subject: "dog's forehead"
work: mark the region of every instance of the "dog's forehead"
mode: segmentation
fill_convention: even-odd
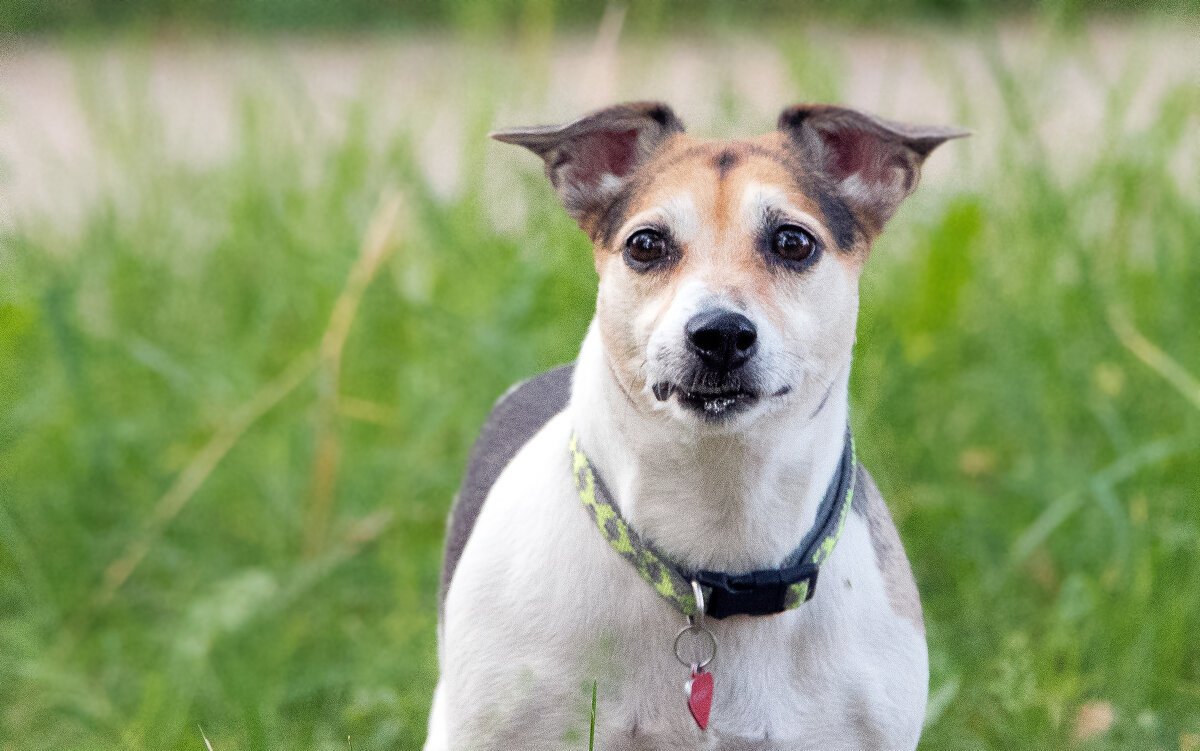
[[[823,221],[818,201],[802,160],[792,145],[777,132],[755,138],[739,140],[701,140],[682,135],[675,137],[657,154],[637,171],[608,220],[608,240],[619,243],[618,231],[630,220],[648,212],[663,214],[662,220],[686,224],[690,221],[717,225],[718,229],[734,226],[740,219],[770,208],[775,204],[809,214]]]

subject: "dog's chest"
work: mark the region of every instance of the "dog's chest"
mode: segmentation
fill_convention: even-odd
[[[851,517],[835,552],[822,573],[816,597],[800,609],[769,617],[742,617],[708,622],[719,647],[710,667],[716,682],[708,731],[699,731],[688,712],[684,687],[690,669],[676,660],[671,644],[685,620],[610,549],[574,496],[570,478],[545,471],[565,454],[566,427],[552,421],[500,479],[467,549],[447,603],[447,637],[457,647],[445,656],[450,693],[474,703],[451,707],[455,714],[491,718],[468,734],[493,734],[526,748],[559,747],[563,738],[587,736],[592,681],[597,685],[597,747],[608,749],[709,748],[804,749],[892,748],[879,740],[894,736],[923,712],[927,676],[923,640],[911,626],[891,614],[864,524]]]

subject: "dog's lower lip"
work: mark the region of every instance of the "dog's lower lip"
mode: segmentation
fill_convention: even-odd
[[[747,408],[758,400],[758,395],[744,390],[733,390],[709,393],[683,390],[676,387],[672,390],[678,397],[680,405],[703,416],[706,421],[713,422],[719,422],[734,414]]]
[[[674,392],[689,399],[708,399],[750,397],[756,398],[758,394],[739,389],[723,392],[700,392],[684,390],[668,382],[664,381],[656,383],[652,386],[652,391],[656,399],[661,402],[668,400]],[[770,396],[775,397],[780,397],[790,393],[792,389],[790,385],[784,385]]]
[[[741,389],[733,389],[718,391],[704,391],[676,389],[680,394],[690,398],[705,399],[722,399],[744,397],[757,397],[757,393]]]

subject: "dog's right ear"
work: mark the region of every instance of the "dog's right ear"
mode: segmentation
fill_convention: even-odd
[[[558,126],[542,126],[495,131],[489,135],[497,140],[522,146],[532,151],[544,160],[546,173],[567,211],[590,236],[596,221],[636,167],[648,159],[672,135],[684,132],[684,126],[668,106],[660,102],[637,102],[618,105],[594,112],[570,124]]]
[[[778,126],[802,151],[817,169],[831,180],[860,223],[873,237],[879,234],[902,200],[916,189],[922,163],[936,147],[949,140],[968,136],[970,132],[959,128],[910,125],[892,122],[849,108],[831,105],[805,104],[789,108],[779,116]]]

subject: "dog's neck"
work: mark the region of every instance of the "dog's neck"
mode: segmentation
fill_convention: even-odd
[[[777,566],[796,548],[811,527],[844,448],[847,411],[849,362],[825,394],[789,400],[796,406],[774,411],[738,434],[716,434],[689,427],[659,415],[645,415],[622,389],[609,363],[594,323],[582,347],[576,370],[570,409],[573,425],[592,464],[633,528],[682,565],[736,573]]]

